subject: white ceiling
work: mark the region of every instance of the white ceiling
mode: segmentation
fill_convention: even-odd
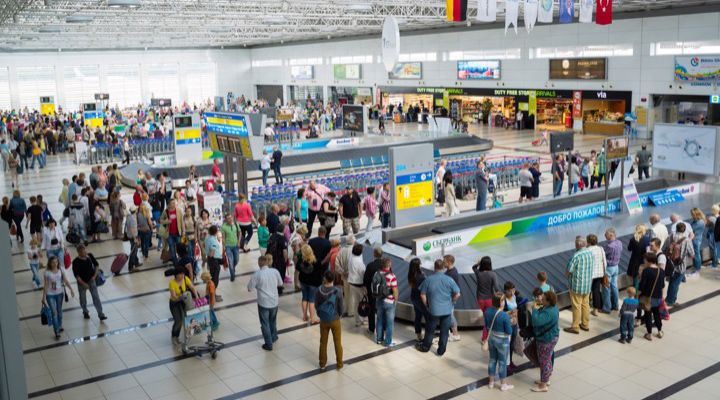
[[[124,0],[140,2],[139,8],[110,8],[107,0],[0,0],[0,51],[110,49],[242,47],[380,33],[383,18],[387,15],[396,15],[403,31],[460,26],[465,24],[445,22],[445,0]],[[679,14],[686,7],[718,6],[720,0],[614,0],[615,14],[622,13],[676,9]],[[476,0],[469,0],[468,20],[474,21]],[[68,17],[91,18],[91,22],[77,23],[66,23]],[[498,21],[503,19],[504,1],[500,0]]]

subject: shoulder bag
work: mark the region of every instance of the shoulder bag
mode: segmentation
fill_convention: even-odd
[[[656,277],[649,295],[648,296],[644,295],[639,296],[639,301],[640,305],[644,311],[649,312],[651,309],[651,299],[652,293],[653,293],[657,283],[659,276],[659,267],[656,273]]]
[[[493,318],[490,326],[488,330],[488,339],[484,341],[483,342],[482,340],[481,347],[483,351],[487,351],[489,347],[488,343],[489,339],[489,335],[491,335],[492,330],[493,326],[498,314],[502,311],[498,309],[497,309],[496,313]]]

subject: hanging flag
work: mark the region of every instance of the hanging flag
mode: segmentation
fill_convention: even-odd
[[[579,22],[584,23],[592,23],[592,16],[594,4],[594,0],[580,0],[579,18]]]
[[[538,11],[538,0],[525,0],[524,5],[524,20],[526,29],[528,33],[534,28],[537,19]]]
[[[505,13],[505,36],[507,32],[510,25],[513,25],[516,34],[517,34],[517,30],[519,7],[519,0],[506,0],[505,4],[506,8]]]
[[[612,24],[612,0],[597,0],[596,19],[596,24],[601,25],[607,25]]]
[[[497,0],[478,0],[477,11],[477,15],[476,20],[483,22],[496,22],[497,6]]]
[[[467,18],[467,0],[446,0],[446,9],[447,21],[458,22],[465,21]]]
[[[537,17],[538,22],[545,23],[553,23],[553,18],[554,4],[553,0],[539,0],[538,15],[538,19]]]
[[[385,18],[383,23],[383,27],[381,41],[382,60],[386,70],[388,72],[392,71],[399,58],[400,46],[399,26],[395,17],[390,15]]]
[[[559,22],[562,24],[571,23],[573,22],[574,6],[574,0],[560,0],[559,3],[560,12],[559,13]]]

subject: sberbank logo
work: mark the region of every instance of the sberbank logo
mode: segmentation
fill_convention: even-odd
[[[423,251],[428,252],[434,249],[440,249],[448,246],[462,244],[463,240],[462,235],[454,235],[449,237],[437,239],[423,243]]]
[[[428,251],[430,250],[432,246],[430,242],[428,241],[423,244],[423,250],[427,252]]]

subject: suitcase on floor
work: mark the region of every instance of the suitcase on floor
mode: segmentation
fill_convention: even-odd
[[[114,275],[118,275],[127,263],[128,261],[128,255],[124,253],[119,253],[115,258],[112,263],[111,267],[111,271]]]

